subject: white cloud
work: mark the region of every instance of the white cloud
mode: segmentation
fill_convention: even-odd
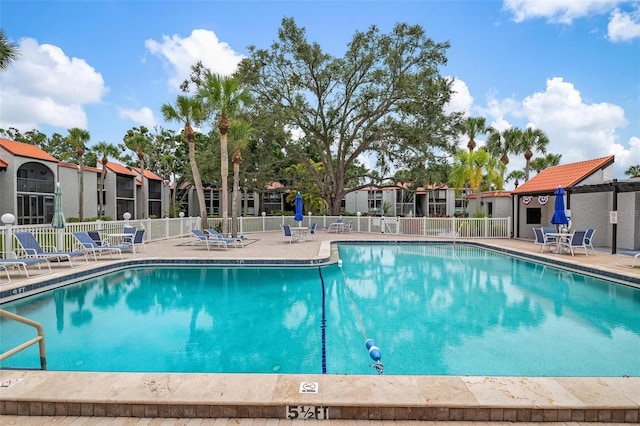
[[[152,110],[148,107],[144,107],[137,110],[133,109],[119,108],[118,111],[119,116],[122,117],[127,118],[136,123],[140,125],[144,126],[148,128],[152,128],[158,124],[158,122],[155,117]]]
[[[630,41],[636,38],[640,37],[640,8],[631,13],[624,13],[617,9],[612,14],[608,26],[608,37],[612,42]]]
[[[529,96],[522,101],[523,113],[533,127],[544,130],[550,138],[549,150],[556,153],[563,153],[562,162],[572,162],[609,155],[623,148],[616,142],[616,129],[627,124],[623,109],[619,106],[607,103],[585,103],[579,91],[570,83],[566,82],[561,78],[557,77],[547,80],[546,90]]]
[[[513,14],[515,22],[522,22],[529,19],[545,18],[550,23],[570,24],[576,19],[596,14],[602,14],[607,13],[616,7],[618,4],[625,3],[625,0],[533,0],[505,0],[502,7]]]
[[[446,105],[444,109],[446,113],[459,112],[464,111],[466,116],[473,116],[472,112],[472,108],[474,100],[470,93],[468,86],[464,81],[456,78],[449,78],[453,80],[452,87],[452,93],[450,102]]]
[[[84,106],[88,104],[99,103],[108,90],[101,75],[83,59],[69,57],[58,47],[47,44],[40,44],[32,38],[23,38],[19,44],[20,57],[7,71],[0,74],[0,96],[2,100],[0,111],[0,124],[3,128],[15,127],[25,132],[41,125],[48,125],[66,128],[77,127],[86,129],[88,124]]]
[[[213,72],[225,75],[231,75],[236,69],[239,62],[243,59],[242,55],[236,52],[226,42],[221,42],[213,31],[198,29],[192,31],[190,36],[183,38],[178,35],[169,36],[163,35],[162,42],[150,39],[145,41],[146,48],[153,54],[161,58],[164,62],[170,75],[169,84],[172,90],[177,91],[181,83],[188,78],[193,64],[198,61],[202,62],[204,66]]]

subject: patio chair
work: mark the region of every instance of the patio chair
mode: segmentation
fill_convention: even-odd
[[[334,232],[338,233],[343,231],[344,223],[344,219],[342,218],[338,218],[335,223],[331,223],[327,229],[327,232]]]
[[[144,241],[144,237],[145,229],[143,228],[134,228],[133,227],[134,231],[131,236],[127,236],[123,238],[123,242],[128,246],[130,246],[132,250],[135,258],[136,250],[136,246],[142,246],[146,253],[146,245]]]
[[[622,266],[626,266],[632,268],[635,266],[636,262],[640,257],[640,251],[625,250],[627,251],[619,251],[616,260],[616,265]],[[633,257],[633,261],[631,265],[625,265],[621,263],[620,264],[620,260],[621,256],[629,257]]]
[[[289,243],[293,242],[297,240],[297,236],[293,231],[292,233],[291,227],[290,225],[282,224],[281,227],[282,235],[281,242],[285,243],[284,242],[288,239]]]
[[[546,234],[552,233],[556,233],[559,231],[554,227],[542,227],[541,229],[548,242],[553,243],[557,243],[558,239],[557,237],[548,235]]]
[[[211,246],[219,248],[223,248],[226,250],[228,249],[226,241],[215,238],[209,237],[201,231],[196,229],[192,229],[191,232],[195,238],[192,242],[192,245],[205,245],[209,251]]]
[[[584,249],[586,257],[588,254],[588,249],[585,243],[585,237],[586,231],[574,231],[569,238],[560,240],[558,243],[560,248],[567,248],[570,252],[573,257],[576,249]]]
[[[214,229],[207,229],[208,236],[211,238],[216,238],[224,241],[228,244],[232,245],[235,247],[244,247],[245,243],[249,244],[248,243],[248,239],[243,237],[226,237]]]
[[[312,239],[315,240],[315,237],[318,224],[317,223],[313,223],[310,228],[309,230],[309,234],[310,234]]]
[[[112,258],[114,253],[119,255],[123,260],[122,251],[131,251],[132,247],[128,245],[112,246],[104,244],[98,245],[90,235],[86,232],[79,231],[77,232],[73,232],[73,236],[82,247],[87,254],[92,254],[96,262],[97,260],[97,254],[108,253]]]
[[[83,256],[88,265],[88,258],[85,251],[57,251],[54,247],[46,246],[42,247],[31,232],[17,232],[13,234],[21,248],[27,257],[40,258],[44,258],[50,260],[57,260],[59,264],[64,259],[68,260],[71,267],[74,267],[71,258]]]
[[[31,265],[37,265],[40,270],[43,263],[47,265],[48,271],[41,275],[53,273],[52,272],[48,259],[44,258],[17,258],[13,259],[0,259],[0,270],[5,270],[8,281],[7,283],[11,283],[11,279],[8,268],[11,267],[17,268],[19,272],[24,271],[27,278],[31,278],[28,271],[27,267]]]
[[[586,230],[585,237],[585,243],[587,247],[591,249],[592,253],[595,253],[595,250],[593,246],[593,236],[596,230],[592,228],[590,228]]]
[[[535,236],[534,247],[540,245],[541,247],[540,252],[542,253],[545,247],[549,247],[552,245],[558,244],[557,243],[556,239],[546,235],[543,232],[543,228],[538,228],[534,227],[533,229]],[[550,247],[548,251],[551,251]]]
[[[102,241],[101,235],[99,231],[97,230],[89,230],[91,231],[87,231],[87,233],[98,246],[101,246],[106,244],[106,243]]]

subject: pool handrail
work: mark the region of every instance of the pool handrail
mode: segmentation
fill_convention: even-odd
[[[40,344],[39,345],[40,363],[42,371],[47,369],[46,353],[44,331],[42,325],[37,322],[10,312],[2,309],[0,309],[0,317],[4,317],[8,319],[16,321],[35,328],[38,332],[38,336],[27,341],[1,354],[0,355],[0,361],[5,359],[27,348],[36,343]]]

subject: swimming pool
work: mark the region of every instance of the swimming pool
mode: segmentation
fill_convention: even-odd
[[[465,245],[419,244],[340,244],[339,253],[343,264],[319,267],[265,268],[244,267],[238,268],[142,268],[117,272],[1,306],[45,325],[49,370],[293,373],[376,374],[363,341],[373,337],[380,347],[385,374],[404,374],[566,376],[640,376],[635,356],[640,348],[640,296],[637,289]],[[4,321],[0,323],[2,351],[24,341],[25,330]],[[38,367],[36,348],[4,361],[2,367]]]

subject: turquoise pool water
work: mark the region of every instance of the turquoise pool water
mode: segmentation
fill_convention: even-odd
[[[341,264],[321,267],[262,267],[145,267],[116,272],[3,305],[5,309],[39,322],[45,326],[48,370],[103,371],[377,374],[364,342],[372,337],[380,348],[385,374],[548,376],[640,376],[640,290],[542,265],[471,246],[428,244],[339,244]],[[34,336],[33,329],[0,318],[0,348],[3,352]],[[39,368],[37,346],[3,361],[2,368]]]

